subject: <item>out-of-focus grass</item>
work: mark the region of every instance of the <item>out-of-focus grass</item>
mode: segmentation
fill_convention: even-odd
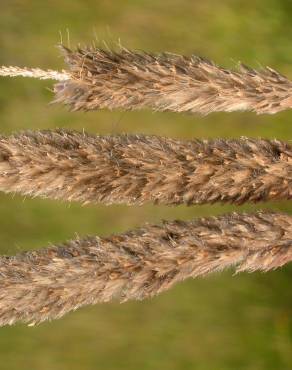
[[[0,352],[1,370],[60,369],[142,369],[257,370],[292,369],[292,323],[291,266],[282,270],[269,273],[232,276],[231,272],[180,284],[174,289],[154,299],[143,302],[132,302],[121,305],[115,303],[84,308],[58,321],[31,328],[20,325],[0,329]],[[71,45],[105,41],[110,45],[115,45],[119,38],[126,47],[154,51],[164,50],[188,54],[194,53],[208,57],[227,67],[233,67],[238,60],[254,66],[269,65],[292,77],[291,57],[292,53],[292,6],[290,1],[279,0],[213,1],[170,0],[166,1],[52,0],[45,2],[34,0],[10,0],[1,2],[0,23],[0,64],[35,66],[63,69],[64,65],[55,46],[60,40],[59,30],[67,44],[66,28],[69,29]],[[215,114],[205,117],[144,111],[138,112],[113,112],[69,113],[64,107],[47,105],[51,99],[50,83],[23,79],[0,79],[0,112],[1,132],[7,134],[18,130],[63,127],[103,134],[124,132],[154,134],[183,138],[200,137],[235,137],[244,136],[291,139],[291,112],[284,112],[274,116],[257,116],[251,113]],[[42,247],[51,242],[57,243],[78,235],[94,234],[105,235],[119,232],[138,226],[144,222],[157,222],[161,219],[190,218],[217,214],[238,209],[232,206],[169,207],[83,206],[36,199],[25,199],[1,194],[0,199],[0,253],[12,254],[22,250]],[[292,212],[289,202],[241,206],[239,211],[266,208]]]

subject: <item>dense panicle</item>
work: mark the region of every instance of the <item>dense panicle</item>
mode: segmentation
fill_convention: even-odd
[[[146,299],[170,288],[176,283],[187,278],[201,276],[235,265],[238,271],[266,271],[282,266],[292,260],[292,217],[285,214],[267,213],[235,214],[196,220],[192,222],[173,221],[165,222],[161,225],[149,225],[127,233],[106,238],[91,237],[70,241],[59,247],[54,246],[36,251],[22,253],[12,257],[0,257],[0,325],[12,324],[18,321],[36,323],[49,319],[59,318],[68,312],[85,305],[114,300],[122,302],[132,299]]]
[[[62,46],[65,59],[70,68],[71,78],[60,82],[55,85],[56,102],[61,102],[69,105],[72,110],[92,110],[105,108],[129,110],[147,108],[162,111],[187,112],[206,114],[217,111],[253,111],[259,113],[275,113],[292,107],[292,82],[274,70],[268,67],[258,71],[240,64],[239,70],[229,70],[222,68],[207,60],[196,56],[188,57],[167,53],[153,54],[129,51],[123,48],[118,52],[92,48],[78,49],[74,52]]]
[[[163,137],[135,135],[97,136],[69,131],[40,131],[0,137],[0,191],[18,193],[26,195],[95,203],[143,204],[149,202],[168,205],[225,202],[240,204],[246,202],[256,202],[269,200],[292,199],[292,146],[276,140],[261,140],[244,138],[231,140],[196,140],[182,141]]]

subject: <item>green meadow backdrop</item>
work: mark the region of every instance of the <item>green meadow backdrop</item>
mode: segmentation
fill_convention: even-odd
[[[232,271],[182,283],[171,290],[151,300],[121,304],[115,303],[85,307],[57,321],[45,323],[32,328],[22,325],[0,328],[0,370],[71,370],[112,369],[138,370],[158,369],[239,370],[287,370],[292,368],[292,265],[273,272],[233,275]],[[72,46],[89,44],[94,41],[99,45],[115,46],[120,42],[128,48],[157,52],[162,51],[205,56],[226,67],[234,67],[239,60],[254,67],[269,65],[292,78],[292,2],[288,0],[200,0],[121,0],[2,0],[0,11],[0,64],[61,69],[65,67],[56,45],[61,41]],[[273,116],[257,116],[251,113],[213,114],[207,117],[170,113],[103,111],[87,113],[70,113],[64,106],[48,105],[52,98],[50,81],[0,78],[0,134],[9,134],[16,131],[55,128],[67,128],[101,134],[136,133],[154,134],[180,138],[233,138],[244,136],[290,140],[292,136],[292,112],[287,111]],[[216,205],[212,206],[177,207],[149,206],[138,207],[116,206],[89,206],[0,194],[0,253],[13,254],[23,250],[41,248],[51,243],[59,243],[67,239],[90,234],[106,235],[121,232],[148,222],[158,222],[162,219],[188,219],[234,211],[249,211],[264,209],[292,212],[291,202],[250,205],[242,207]]]

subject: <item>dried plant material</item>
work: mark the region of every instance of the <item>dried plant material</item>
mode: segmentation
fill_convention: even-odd
[[[170,288],[176,283],[191,277],[203,276],[236,265],[236,271],[266,271],[280,267],[292,260],[292,216],[281,214],[260,212],[256,214],[234,214],[217,217],[198,219],[192,222],[173,221],[165,222],[161,225],[148,225],[137,230],[106,238],[91,237],[70,241],[59,247],[54,246],[36,251],[22,253],[12,257],[0,257],[0,325],[12,324],[19,321],[34,324],[49,319],[56,319],[73,310],[85,305],[114,300],[122,302],[132,299],[140,300],[154,296]]]
[[[122,48],[118,51],[113,51],[90,47],[73,51],[65,47],[61,46],[66,61],[69,66],[69,71],[42,70],[38,68],[0,67],[0,76],[20,76],[44,79],[51,79],[59,81],[54,88],[56,97],[54,101],[69,105],[72,110],[81,110],[114,109],[131,110],[147,108],[159,111],[166,111],[199,113],[204,115],[214,112],[253,111],[259,114],[265,113],[272,114],[292,108],[292,82],[278,72],[268,67],[256,70],[239,63],[238,70],[229,70],[218,66],[207,59],[195,56],[187,57],[169,53],[154,54],[143,52],[135,52]]]
[[[52,70],[43,70],[39,68],[30,68],[24,67],[26,68],[14,67],[10,66],[10,67],[3,66],[1,67],[0,68],[0,76],[19,77],[19,76],[23,77],[27,77],[41,79],[41,80],[50,79],[55,80],[62,81],[66,80],[70,78],[70,75],[66,72],[64,71],[60,72]]]
[[[0,190],[6,192],[86,203],[125,204],[143,204],[148,202],[171,205],[212,203],[216,202],[241,204],[245,202],[255,202],[271,200],[292,199],[292,149],[289,144],[275,140],[261,140],[244,138],[231,140],[195,140],[183,141],[161,137],[137,135],[96,136],[83,133],[57,130],[53,131],[28,132],[12,136],[0,137]]]
[[[119,51],[112,51],[93,48],[78,49],[74,51],[62,47],[66,62],[69,66],[71,78],[60,82],[55,85],[56,101],[69,105],[72,110],[79,110],[114,109],[131,110],[145,108],[161,111],[188,112],[206,114],[219,111],[250,111],[273,114],[292,107],[292,82],[282,75],[269,67],[264,68],[258,71],[240,64],[238,70],[229,70],[222,68],[207,60],[196,56],[187,57],[168,53],[156,54],[132,52],[123,48]]]

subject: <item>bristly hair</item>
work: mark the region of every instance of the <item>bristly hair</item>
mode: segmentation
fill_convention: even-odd
[[[222,68],[207,60],[196,56],[187,57],[168,53],[154,54],[143,52],[135,52],[122,48],[118,51],[111,51],[90,47],[73,51],[65,47],[61,46],[66,61],[69,67],[70,78],[55,85],[56,102],[64,103],[70,106],[72,110],[94,110],[103,108],[129,110],[145,108],[161,111],[188,112],[206,114],[218,111],[253,111],[257,113],[275,113],[292,108],[292,82],[282,75],[271,68],[267,67],[258,71],[240,64],[238,70],[229,70]]]
[[[227,140],[192,140],[184,141],[154,136],[132,135],[97,136],[71,131],[53,130],[51,131],[27,132],[6,137],[0,135],[0,191],[71,201],[79,201],[83,203],[128,204],[143,204],[148,202],[170,205],[184,204],[188,205],[219,202],[241,204],[245,202],[292,199],[292,149],[289,144],[275,140],[250,139],[246,138]]]
[[[292,260],[292,217],[284,214],[258,212],[254,214],[233,214],[217,217],[198,219],[192,222],[173,221],[165,222],[161,225],[151,225],[126,233],[106,238],[91,237],[70,241],[59,247],[54,246],[36,251],[22,253],[12,257],[0,257],[0,325],[12,324],[19,321],[33,324],[61,317],[67,313],[84,305],[114,300],[122,302],[132,299],[140,300],[154,296],[170,288],[176,283],[188,278],[201,276],[233,266],[239,271],[266,271],[280,267]]]

